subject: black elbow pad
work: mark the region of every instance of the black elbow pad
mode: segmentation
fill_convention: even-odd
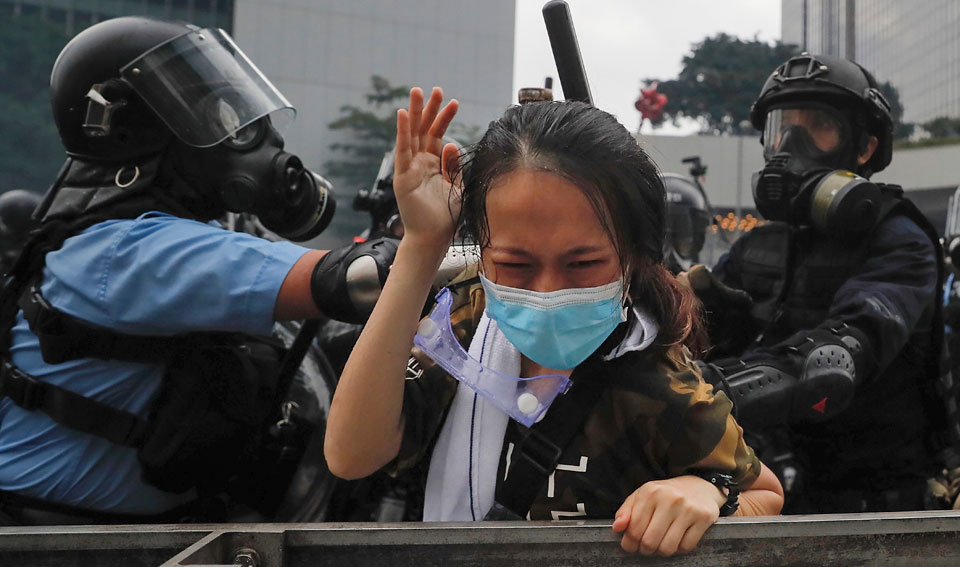
[[[369,316],[380,294],[399,246],[399,240],[394,238],[378,238],[331,251],[318,262],[311,276],[311,294],[316,305],[327,317],[351,323],[364,323]]]
[[[757,429],[785,423],[824,421],[833,417],[849,405],[855,393],[857,381],[857,352],[853,352],[853,347],[840,337],[826,330],[815,330],[808,333],[799,334],[775,348],[744,361],[728,359],[704,367],[704,377],[730,398],[734,405],[734,415],[744,427]]]

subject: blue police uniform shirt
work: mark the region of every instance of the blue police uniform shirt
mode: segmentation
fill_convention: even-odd
[[[163,335],[215,330],[269,336],[274,321],[273,314],[280,286],[293,265],[309,249],[285,242],[270,242],[247,234],[228,231],[216,226],[154,212],[132,220],[111,220],[93,226],[66,241],[61,249],[47,255],[41,293],[55,308],[93,324],[130,334]],[[193,493],[174,494],[162,491],[143,482],[135,449],[115,445],[103,439],[59,425],[43,413],[23,410],[5,398],[0,401],[0,489],[29,497],[93,510],[129,514],[156,514],[192,500]],[[42,359],[37,340],[20,313],[13,331],[11,350],[14,364],[39,379],[145,417],[165,371],[161,365],[86,358],[49,366]]]

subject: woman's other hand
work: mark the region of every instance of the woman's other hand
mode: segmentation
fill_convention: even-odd
[[[446,250],[454,234],[454,224],[460,208],[460,190],[458,181],[452,177],[458,169],[459,150],[455,144],[443,145],[442,139],[458,108],[457,100],[452,100],[441,109],[443,94],[440,88],[434,87],[425,106],[423,92],[418,88],[411,89],[409,109],[399,109],[397,116],[397,139],[395,155],[394,190],[405,231],[405,238]]]
[[[644,484],[627,498],[615,515],[613,530],[624,534],[620,546],[626,551],[650,554],[672,555],[677,552],[689,552],[695,548],[705,532],[719,518],[719,509],[726,501],[726,497],[711,483],[699,477],[687,475]],[[734,515],[743,516],[762,516],[779,514],[784,503],[783,489],[775,474],[761,462],[761,472],[753,483],[742,490],[739,496],[739,506]]]
[[[645,555],[657,554],[668,556],[679,552],[688,552],[694,549],[707,529],[718,519],[720,506],[726,501],[725,496],[714,485],[703,479],[690,475],[648,482],[628,496],[616,514],[612,530],[623,533],[620,547],[629,552],[639,552]]]

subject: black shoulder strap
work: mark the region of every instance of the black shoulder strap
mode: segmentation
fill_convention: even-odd
[[[515,445],[511,454],[511,461],[504,480],[498,483],[495,494],[496,503],[521,518],[525,518],[533,502],[556,468],[564,451],[570,444],[598,402],[605,385],[598,372],[602,362],[594,355],[587,362],[576,368],[571,376],[573,384],[567,392],[556,399],[543,419],[529,428],[517,425],[520,432],[520,439]],[[502,471],[498,476],[503,479]]]
[[[199,345],[228,343],[235,334],[216,332],[196,332],[170,336],[134,335],[117,332],[107,328],[95,326],[52,307],[41,294],[39,282],[35,281],[24,293],[19,303],[32,332],[38,337],[42,356],[47,364],[56,364],[81,358],[98,358],[108,360],[120,360],[129,362],[160,363],[167,361],[176,352],[189,345]]]
[[[8,398],[18,406],[28,411],[39,410],[60,424],[82,432],[92,434],[117,444],[130,447],[138,447],[143,440],[147,425],[145,420],[131,413],[116,409],[108,405],[57,386],[38,380],[32,376],[21,371],[10,362],[7,356],[3,358],[0,368],[0,396]]]

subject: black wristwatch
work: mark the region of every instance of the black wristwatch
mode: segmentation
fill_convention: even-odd
[[[721,506],[719,511],[721,517],[732,515],[738,509],[739,503],[738,497],[740,493],[738,484],[731,475],[714,471],[693,472],[693,474],[709,482],[718,488],[727,498],[726,502]]]

